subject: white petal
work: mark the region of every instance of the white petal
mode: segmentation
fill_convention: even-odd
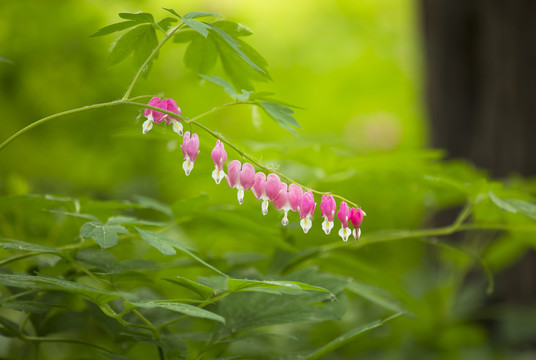
[[[356,241],[358,241],[361,235],[361,229],[359,228],[355,229],[353,229],[352,233]]]
[[[330,232],[334,226],[334,222],[328,221],[327,217],[325,217],[325,219],[322,224],[322,228],[326,234],[329,234]]]
[[[216,184],[220,184],[221,180],[225,177],[225,174],[223,170],[218,170],[217,166],[213,172],[212,171],[212,176],[216,183]]]
[[[177,133],[178,135],[182,136],[183,134],[183,125],[178,121],[173,121],[173,126],[172,124],[173,131]]]
[[[307,218],[301,220],[300,223],[301,226],[305,234],[306,233],[307,233],[312,226],[312,222],[309,217],[305,217]]]
[[[152,129],[153,125],[152,116],[146,120],[143,124],[142,126],[143,130],[143,134],[145,134]]]
[[[263,199],[261,207],[262,211],[263,216],[264,215],[267,215],[268,211],[269,201],[267,199]]]
[[[194,166],[194,163],[189,160],[190,159],[185,159],[182,166],[185,172],[186,176],[188,176],[191,172]]]
[[[287,226],[289,222],[288,219],[288,212],[286,209],[284,212],[284,216],[281,222],[283,226]]]
[[[339,231],[339,236],[346,242],[351,234],[351,230],[348,228],[341,228]]]
[[[241,188],[239,188],[237,194],[238,203],[241,205],[243,203],[244,195],[244,190]]]

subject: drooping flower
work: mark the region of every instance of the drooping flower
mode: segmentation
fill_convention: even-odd
[[[224,148],[224,144],[219,140],[217,140],[216,144],[213,150],[212,149],[211,157],[214,162],[215,166],[215,170],[212,172],[212,176],[216,183],[216,184],[220,184],[221,180],[226,176],[223,170],[223,165],[227,159],[227,154]]]
[[[313,216],[316,205],[314,201],[314,197],[311,191],[307,191],[302,197],[298,207],[298,211],[301,219],[300,224],[304,232],[307,233],[312,226],[312,222],[311,217]]]
[[[172,124],[173,131],[182,136],[183,134],[183,126],[179,119],[166,114],[161,118],[168,124]],[[173,99],[170,98],[162,101],[160,107],[170,112],[178,114],[180,116],[182,116],[182,112],[176,103]]]
[[[184,158],[183,167],[186,175],[188,176],[192,170],[194,166],[194,162],[199,154],[199,139],[197,134],[194,132],[190,138],[190,132],[187,131],[184,135],[183,139],[183,143],[181,147],[183,154],[183,160]]]
[[[284,210],[284,216],[281,223],[285,226],[289,224],[288,217],[288,211],[292,210],[296,211],[301,201],[303,196],[303,192],[300,186],[293,183],[287,189],[287,184],[281,182],[280,192],[279,196],[275,199],[274,203],[274,207],[279,210]]]
[[[325,217],[322,224],[322,228],[326,234],[329,234],[332,229],[334,225],[334,220],[336,209],[336,203],[332,195],[323,195],[320,206],[321,210],[321,216]]]
[[[143,124],[143,134],[145,134],[152,129],[153,123],[158,124],[164,120],[167,124],[173,123],[173,130],[180,135],[182,135],[183,127],[177,118],[168,115],[163,113],[156,110],[146,108],[144,111],[144,115],[147,119]],[[173,99],[169,99],[161,100],[160,97],[153,97],[150,101],[148,105],[166,110],[177,114],[180,116],[182,116],[181,110]]]
[[[359,240],[360,234],[361,236],[361,231],[360,226],[363,220],[363,219],[366,214],[364,213],[362,209],[358,208],[352,208],[350,211],[350,220],[352,223],[354,227],[352,233],[356,241]]]
[[[247,163],[241,164],[239,160],[234,160],[229,163],[228,169],[228,173],[226,177],[228,183],[231,188],[237,188],[238,192],[237,197],[239,204],[243,203],[244,194],[244,190],[248,190],[252,187],[255,177],[255,170],[252,164]]]
[[[346,242],[351,234],[351,230],[348,227],[348,222],[350,218],[350,211],[348,206],[346,202],[342,201],[340,205],[340,208],[337,214],[337,216],[341,222],[342,226],[340,230],[339,229],[339,234],[343,240],[344,241]]]
[[[251,189],[254,195],[258,199],[262,199],[261,210],[263,215],[266,215],[268,212],[269,199],[265,191],[266,175],[262,172],[257,172],[255,175],[254,181]]]
[[[282,190],[281,181],[278,175],[273,173],[269,173],[267,177],[266,183],[264,185],[264,190],[269,200],[273,202],[279,197]]]

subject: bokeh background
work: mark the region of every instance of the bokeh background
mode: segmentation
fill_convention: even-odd
[[[0,55],[14,63],[0,63],[1,140],[39,118],[68,109],[121,98],[137,69],[129,61],[107,68],[106,57],[114,36],[88,38],[99,28],[117,21],[119,12],[148,11],[158,18],[168,16],[162,7],[174,8],[178,13],[199,10],[221,13],[228,19],[246,24],[255,33],[247,40],[266,58],[273,82],[255,83],[257,90],[275,92],[277,98],[303,108],[294,115],[302,127],[297,137],[249,107],[232,107],[204,118],[202,122],[257,158],[307,186],[344,195],[362,206],[368,215],[363,226],[364,233],[388,229],[412,229],[449,224],[466,197],[462,192],[429,179],[435,176],[473,183],[495,176],[530,200],[536,189],[534,174],[534,77],[534,21],[530,24],[531,2],[515,1],[511,7],[494,0],[486,3],[468,2],[391,0],[361,1],[305,0],[112,1],[5,1],[0,2]],[[456,236],[449,240],[484,258],[497,277],[495,293],[486,295],[486,280],[472,258],[412,240],[373,245],[358,251],[339,251],[314,260],[314,266],[386,288],[415,313],[416,319],[399,319],[392,326],[348,347],[337,356],[372,358],[529,359],[536,355],[534,239],[530,233],[508,234],[493,231]],[[138,194],[169,203],[207,193],[210,204],[235,207],[235,191],[214,184],[210,176],[213,167],[209,154],[216,140],[199,131],[202,149],[191,177],[184,176],[178,138],[168,131],[156,128],[142,137],[140,112],[127,107],[94,111],[54,120],[24,135],[0,153],[0,194],[51,193],[87,198],[127,200]],[[184,45],[171,43],[162,50],[149,78],[140,80],[132,94],[156,94],[174,98],[186,116],[191,117],[230,100],[221,89],[202,80],[183,65]],[[201,253],[264,251],[263,239],[225,223],[199,219],[187,231]],[[344,323],[329,322],[306,336],[309,343],[318,343],[377,313],[355,300]],[[316,227],[306,237],[295,224],[288,230],[299,248],[339,241],[337,235],[323,236],[317,216]],[[492,220],[502,217],[498,209],[485,205],[477,215]],[[250,193],[242,210],[261,212]],[[279,226],[276,214],[260,221]]]

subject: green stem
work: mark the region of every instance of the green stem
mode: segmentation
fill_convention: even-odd
[[[180,27],[185,24],[181,23],[176,26],[170,30],[170,31],[154,49],[141,66],[136,74],[133,79],[124,95],[121,100],[127,100],[135,85],[141,75],[146,69],[150,62],[158,52],[163,45],[173,36],[176,31],[180,29]]]

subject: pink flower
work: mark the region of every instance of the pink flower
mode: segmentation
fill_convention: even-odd
[[[362,222],[364,217],[366,214],[359,208],[352,208],[350,211],[350,215],[349,217],[354,227],[354,229],[352,233],[356,241],[358,240],[361,234],[361,231],[360,226]]]
[[[183,139],[183,143],[181,147],[183,154],[183,160],[184,158],[183,167],[184,171],[187,176],[189,175],[194,166],[194,162],[199,154],[199,140],[198,135],[194,133],[191,137],[189,132],[187,131],[184,135]]]
[[[348,227],[348,222],[350,218],[350,211],[348,206],[346,202],[342,201],[340,205],[340,208],[337,214],[337,216],[341,222],[342,226],[340,230],[339,229],[339,234],[343,240],[344,241],[346,242],[351,233],[350,229]]]
[[[218,140],[217,140],[216,144],[211,154],[211,157],[214,162],[215,166],[215,170],[212,172],[212,176],[216,183],[219,184],[225,175],[223,171],[223,165],[227,159],[227,154],[224,148],[224,144]]]
[[[173,130],[182,136],[182,132],[183,128],[182,125],[179,121],[179,119],[175,118],[161,112],[151,109],[146,108],[144,111],[144,116],[148,118],[143,124],[143,133],[145,134],[152,129],[153,123],[158,124],[164,120],[168,124],[173,123]],[[180,116],[182,116],[181,110],[173,99],[162,100],[158,97],[153,97],[150,101],[148,105],[160,108],[177,114]]]
[[[299,214],[301,219],[300,224],[305,234],[308,232],[312,225],[311,216],[312,218],[316,205],[314,201],[314,197],[311,191],[307,191],[303,196],[299,204],[298,209]]]
[[[284,216],[281,223],[285,226],[288,225],[288,211],[292,210],[296,211],[301,201],[303,196],[303,192],[300,186],[295,184],[291,184],[287,190],[287,186],[285,183],[281,183],[280,191],[279,195],[274,202],[274,207],[279,210],[284,210]]]
[[[257,172],[255,175],[254,182],[251,188],[252,192],[257,199],[262,199],[261,210],[263,215],[266,215],[268,212],[269,199],[265,191],[266,175],[262,172]]]
[[[231,188],[237,188],[238,191],[237,196],[239,204],[243,203],[244,194],[244,190],[249,190],[252,186],[254,182],[255,176],[255,169],[251,164],[247,163],[241,164],[239,160],[234,160],[229,163],[228,170],[228,174],[226,177],[228,183]]]
[[[267,176],[266,184],[265,182],[264,186],[264,190],[269,200],[273,202],[278,198],[282,190],[281,183],[281,181],[278,175],[271,173]]]
[[[336,208],[336,203],[332,195],[323,195],[320,206],[321,210],[321,216],[325,217],[322,224],[322,228],[326,234],[329,234],[332,229],[334,225],[334,220]]]

